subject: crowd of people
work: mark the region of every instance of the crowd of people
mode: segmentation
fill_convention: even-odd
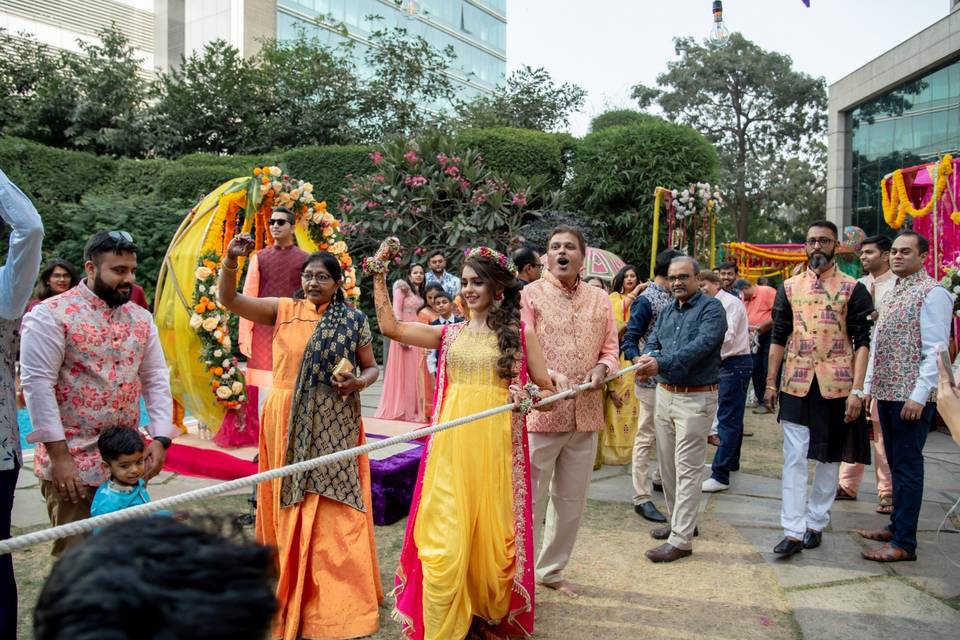
[[[916,559],[916,533],[923,488],[923,445],[936,411],[939,351],[950,339],[954,297],[926,273],[927,239],[911,231],[866,239],[860,254],[865,276],[858,282],[836,266],[837,228],[818,220],[806,232],[807,266],[775,288],[742,280],[731,262],[710,271],[673,248],[658,254],[650,282],[631,264],[619,270],[608,291],[583,279],[586,239],[578,229],[562,225],[551,232],[543,255],[529,246],[507,256],[489,247],[467,247],[458,278],[440,251],[409,267],[390,287],[387,274],[400,248],[390,239],[367,261],[379,329],[390,342],[378,418],[443,423],[514,401],[517,409],[432,435],[420,465],[393,590],[395,618],[406,637],[422,639],[522,637],[534,632],[536,586],[576,598],[578,589],[567,578],[595,464],[633,464],[633,510],[656,525],[647,559],[666,564],[692,555],[703,493],[730,489],[740,468],[745,409],[776,413],[784,435],[781,521],[784,537],[773,551],[785,558],[820,545],[834,499],[856,499],[864,465],[876,460],[880,513],[891,514],[887,526],[858,533],[883,545],[862,552],[865,560],[891,562]],[[97,231],[86,244],[82,274],[62,259],[43,269],[35,305],[29,299],[40,268],[43,227],[29,200],[0,172],[0,214],[11,229],[8,259],[0,272],[0,537],[9,537],[13,494],[22,460],[16,418],[16,368],[33,427],[34,465],[52,526],[148,502],[147,484],[163,467],[166,451],[180,431],[173,424],[169,375],[150,312],[133,302],[139,248],[125,230]],[[366,441],[358,395],[381,375],[368,318],[344,300],[341,262],[327,251],[308,254],[295,246],[292,213],[277,207],[269,221],[275,244],[255,254],[250,236],[233,237],[221,264],[218,300],[244,321],[241,342],[259,390],[259,466],[262,471],[356,447]],[[378,631],[383,591],[374,536],[369,459],[364,455],[258,485],[255,528],[258,546],[226,543],[176,576],[165,570],[135,594],[159,594],[173,582],[210,590],[211,561],[229,564],[251,599],[238,605],[248,622],[236,637],[313,638],[363,637]],[[92,537],[63,537],[52,546],[59,559],[34,613],[39,638],[94,637],[59,633],[73,606],[101,612],[105,624],[127,624],[115,610],[95,602],[103,563],[130,564],[129,554],[181,554],[173,540],[214,548],[216,539],[165,517],[110,526]],[[11,556],[0,557],[0,639],[15,637],[17,598]],[[197,616],[162,615],[148,621],[179,628]],[[539,398],[577,387],[571,398],[536,409]],[[128,534],[158,541],[155,549],[120,541]],[[251,257],[248,278],[238,292],[239,259]],[[141,396],[151,417],[145,439],[139,427]],[[956,388],[939,385],[947,406],[957,405]],[[703,471],[711,442],[717,447],[708,479]],[[109,543],[127,549],[127,556],[106,558]],[[610,381],[607,377],[630,364],[636,371]],[[812,486],[808,488],[807,461],[815,461]]]

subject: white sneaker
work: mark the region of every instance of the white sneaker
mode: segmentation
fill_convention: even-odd
[[[702,487],[702,492],[710,493],[722,491],[729,489],[729,484],[720,483],[720,482],[711,477],[703,482]]]

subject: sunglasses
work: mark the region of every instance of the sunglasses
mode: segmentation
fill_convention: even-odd
[[[290,223],[287,219],[270,219],[269,221],[269,225],[272,226],[283,226]]]
[[[108,232],[108,237],[112,240],[119,243],[123,242],[133,244],[134,242],[132,235],[129,232],[120,230],[113,230]]]

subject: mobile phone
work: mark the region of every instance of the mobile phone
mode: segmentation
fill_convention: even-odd
[[[950,360],[949,351],[946,345],[940,345],[938,346],[940,358],[951,386],[956,386],[956,382],[953,370],[952,362]]]

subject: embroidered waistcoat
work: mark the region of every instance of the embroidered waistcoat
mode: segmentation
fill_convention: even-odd
[[[785,293],[793,311],[793,329],[786,346],[782,391],[794,396],[805,397],[809,391],[813,378],[817,379],[821,395],[826,399],[847,397],[852,389],[854,356],[851,339],[847,333],[846,325],[847,307],[857,281],[834,267],[819,278],[811,270],[791,278],[784,283]]]
[[[910,398],[919,377],[922,354],[922,345],[920,329],[920,314],[925,297],[938,284],[922,268],[917,273],[897,281],[894,287],[884,297],[880,319],[877,325],[875,337],[872,395],[879,400],[892,401],[904,401]],[[934,399],[937,390],[932,388],[929,402]]]
[[[603,346],[610,317],[612,313],[608,297],[601,289],[580,282],[574,291],[568,290],[551,274],[547,271],[541,279],[525,286],[522,293],[523,303],[531,305],[535,310],[535,331],[543,350],[547,366],[566,375],[572,383],[580,384],[597,364]],[[603,410],[603,394],[602,390],[581,392],[575,398],[558,402],[554,410],[549,412],[533,412],[527,417],[528,432],[543,432],[598,431],[604,427]]]
[[[141,385],[139,371],[151,331],[152,319],[149,312],[131,302],[112,309],[82,284],[43,302],[64,332],[64,354],[54,391],[68,448],[75,461],[82,484],[89,486],[98,486],[109,479],[109,473],[102,468],[96,441],[102,431],[113,426],[135,428],[139,426]],[[45,445],[37,443],[35,453],[35,474],[42,479],[52,480],[50,461]]]

